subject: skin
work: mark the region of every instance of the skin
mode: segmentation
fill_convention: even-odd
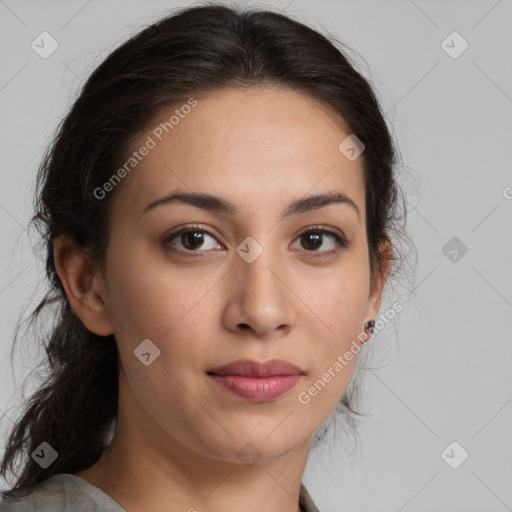
[[[370,284],[362,157],[350,162],[337,148],[348,134],[339,118],[298,92],[270,87],[255,87],[245,90],[225,90],[198,97],[198,105],[160,141],[115,190],[105,271],[84,257],[68,237],[55,239],[55,263],[72,307],[89,330],[103,336],[114,333],[120,353],[120,386],[117,430],[111,447],[94,466],[76,474],[100,488],[130,512],[172,510],[222,512],[257,512],[297,512],[300,487],[313,434],[339,402],[349,382],[357,357],[353,358],[307,405],[298,402],[298,394],[309,389],[357,339],[366,321],[377,316],[388,267],[378,274],[373,289]],[[205,371],[238,359],[270,360],[275,358],[290,361],[306,373],[294,388],[273,401],[252,403],[218,388],[208,377]],[[175,190],[210,193],[232,202],[240,211],[232,215],[177,202],[141,213],[147,204]],[[360,216],[348,204],[338,203],[280,219],[285,206],[305,196],[336,191],[348,195],[358,207]],[[182,236],[164,243],[164,236],[176,228],[193,223],[211,231],[214,236],[205,234],[203,246],[197,244],[192,258],[177,253],[186,250]],[[337,247],[333,238],[327,234],[316,244],[300,232],[316,224],[346,236],[349,248]],[[265,250],[251,264],[240,257],[234,249],[249,235]],[[160,356],[146,367],[133,353],[143,339],[150,339],[160,350]],[[236,453],[250,441],[262,455],[253,467],[244,466]],[[139,148],[159,123],[172,115],[174,109],[167,109],[133,146]]]

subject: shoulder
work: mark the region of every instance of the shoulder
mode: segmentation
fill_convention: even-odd
[[[5,496],[0,493],[0,512],[64,512],[80,510],[82,512],[127,512],[123,508],[105,493],[85,480],[75,475],[66,473],[59,473],[32,487],[19,490],[15,498]],[[305,487],[301,484],[300,497],[300,507],[302,512],[319,512]]]
[[[66,473],[59,473],[32,487],[18,490],[15,497],[8,497],[3,494],[0,495],[0,512],[63,512],[79,510],[83,512],[127,512],[101,490],[78,476]]]

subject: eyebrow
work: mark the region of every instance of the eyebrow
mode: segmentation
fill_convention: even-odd
[[[206,193],[199,193],[181,192],[177,191],[155,200],[150,203],[143,209],[142,214],[146,213],[151,210],[159,206],[168,205],[175,202],[179,202],[190,205],[210,211],[219,212],[231,215],[237,214],[239,210],[234,204],[222,198]],[[340,192],[334,192],[308,196],[292,202],[282,213],[282,218],[291,216],[322,208],[331,204],[345,204],[351,207],[357,214],[359,220],[360,218],[360,212],[358,207],[355,202],[346,195]]]

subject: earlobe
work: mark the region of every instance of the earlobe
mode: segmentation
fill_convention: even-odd
[[[106,336],[113,333],[112,323],[107,310],[102,283],[102,276],[99,268],[77,245],[70,237],[62,235],[56,238],[54,242],[54,258],[55,266],[71,306],[76,314],[90,331],[101,336]]]

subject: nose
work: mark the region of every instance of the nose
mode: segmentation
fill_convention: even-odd
[[[227,329],[240,333],[249,332],[260,339],[269,339],[283,336],[290,331],[296,320],[296,313],[291,302],[293,295],[283,264],[279,264],[278,258],[271,255],[270,251],[264,250],[262,254],[250,264],[237,256],[233,264],[234,268],[229,274],[229,278],[226,284],[228,291],[223,317],[224,324]]]

